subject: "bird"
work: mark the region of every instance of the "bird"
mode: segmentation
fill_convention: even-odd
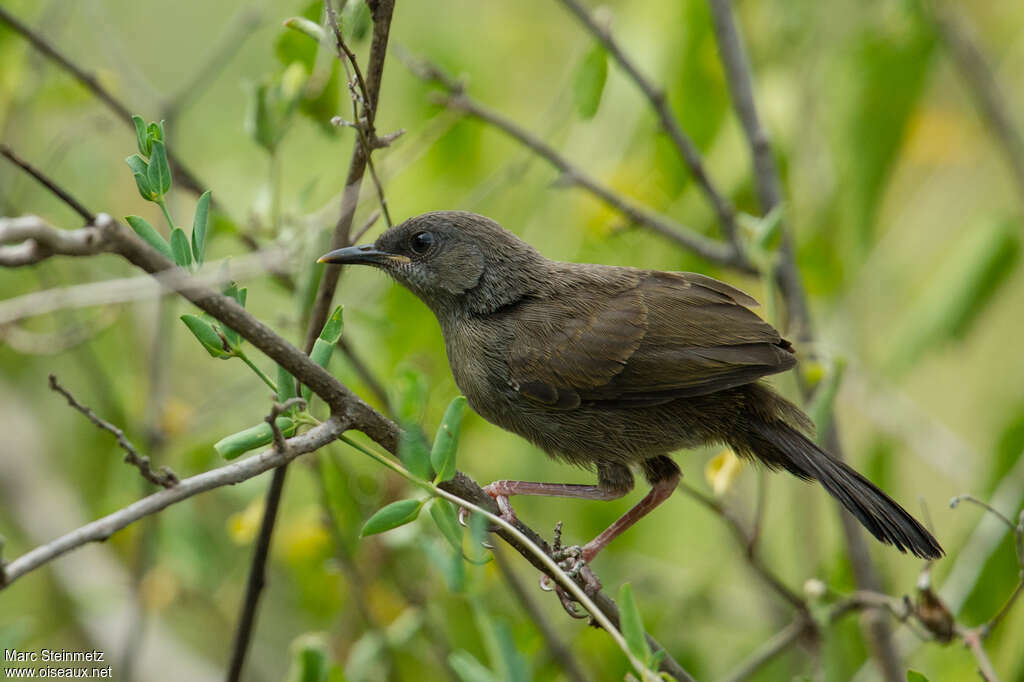
[[[634,470],[651,485],[650,493],[581,549],[578,557],[587,565],[615,538],[671,496],[682,474],[670,453],[707,445],[725,445],[740,456],[818,483],[880,541],[927,560],[943,556],[941,545],[911,514],[857,471],[812,441],[813,422],[762,379],[792,369],[797,363],[794,347],[751,309],[758,301],[731,285],[702,274],[553,261],[488,217],[461,211],[435,211],[411,218],[384,231],[373,243],[336,249],[319,258],[322,263],[368,265],[381,269],[431,308],[440,325],[453,378],[472,409],[487,421],[522,437],[556,459],[596,471],[596,485],[497,480],[484,487],[508,521],[517,518],[508,498],[519,494],[600,500],[620,499],[634,487]]]

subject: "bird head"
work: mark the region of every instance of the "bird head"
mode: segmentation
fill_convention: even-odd
[[[383,232],[374,243],[337,249],[319,258],[318,262],[343,265],[358,264],[370,265],[382,270],[413,292],[441,317],[462,312],[481,314],[491,312],[526,295],[538,282],[538,266],[548,262],[535,249],[489,218],[468,212],[441,211],[428,213],[412,218]]]

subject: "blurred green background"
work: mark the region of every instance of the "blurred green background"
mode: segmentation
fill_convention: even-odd
[[[936,586],[957,568],[964,624],[988,620],[1017,583],[1012,541],[981,527],[977,507],[947,508],[951,496],[968,491],[1014,514],[1024,498],[1024,271],[1019,262],[1022,201],[999,147],[928,20],[911,1],[771,0],[739,3],[763,119],[772,136],[786,185],[787,210],[819,337],[802,355],[848,363],[835,406],[847,455],[857,467],[931,525],[950,556],[933,566]],[[557,187],[557,172],[500,133],[429,102],[430,90],[397,59],[400,47],[466,78],[470,94],[534,131],[610,186],[712,236],[716,221],[637,89],[613,63],[593,118],[583,117],[575,94],[595,42],[559,4],[544,0],[507,3],[397,1],[377,123],[380,132],[406,130],[400,141],[374,155],[395,220],[437,209],[465,209],[489,215],[555,259],[706,272],[762,297],[760,281],[717,269],[623,220],[582,191]],[[0,529],[8,559],[80,524],[116,510],[148,492],[109,436],[89,424],[46,387],[48,372],[182,477],[219,466],[212,442],[263,419],[268,390],[238,364],[210,359],[175,318],[192,306],[148,300],[39,316],[0,330]],[[246,253],[233,231],[297,245],[296,280],[307,281],[322,234],[332,228],[353,142],[353,130],[324,131],[324,115],[352,116],[343,84],[320,104],[319,122],[296,115],[279,146],[281,226],[271,228],[271,159],[244,126],[253,87],[279,77],[292,55],[281,22],[307,8],[292,1],[251,3],[5,0],[4,7],[33,26],[147,120],[168,118],[169,145],[202,178],[233,219],[216,223],[209,259]],[[460,591],[446,585],[445,543],[426,519],[383,536],[358,540],[360,524],[377,508],[408,493],[401,478],[337,443],[291,468],[246,677],[256,681],[285,679],[296,642],[319,638],[349,680],[452,678],[443,661],[452,650],[465,650],[500,673],[502,643],[512,643],[536,680],[565,679],[536,628],[493,564],[470,566]],[[0,593],[0,648],[105,648],[117,679],[217,679],[225,668],[268,477],[193,498],[31,574]],[[648,629],[699,679],[718,679],[790,620],[789,608],[758,582],[722,521],[681,493],[602,553],[594,568],[612,594],[629,580]],[[141,200],[123,159],[134,151],[134,135],[90,94],[0,22],[0,138],[63,184],[93,210],[163,222],[154,206]],[[711,176],[744,212],[758,214],[749,156],[730,103],[705,1],[608,2],[614,33],[647,75],[665,85],[673,108],[706,157]],[[433,315],[411,295],[369,268],[345,272],[336,300],[346,306],[345,337],[385,386],[400,386],[414,370],[429,389],[421,422],[431,434],[456,390]],[[835,505],[821,489],[785,476],[770,476],[762,544],[764,559],[794,590],[813,577],[844,593],[854,588]],[[526,443],[470,414],[465,422],[458,466],[481,483],[500,478],[591,483],[592,475],[551,461]],[[1024,127],[1024,5],[974,2],[965,9],[1002,84],[1016,125]],[[832,627],[818,650],[792,647],[754,678],[851,680],[869,656],[856,617]],[[605,634],[568,619],[523,561],[509,557],[543,611],[594,679],[622,679],[629,664]],[[646,492],[612,503],[518,497],[516,511],[532,527],[546,530],[562,519],[569,542],[589,540]],[[2,297],[137,274],[113,255],[0,271]],[[79,227],[80,219],[13,166],[0,163],[0,215],[37,214],[64,228]],[[302,343],[301,301],[267,277],[247,279],[249,310],[296,343]],[[961,645],[914,647],[906,664],[936,680],[973,679],[976,663]],[[1017,608],[989,639],[989,653],[1004,680],[1024,679],[1024,609]],[[870,551],[890,594],[912,593],[921,563],[873,543]],[[721,498],[748,519],[759,474],[748,466]],[[688,483],[704,491],[710,450],[678,455]],[[340,354],[330,370],[377,407],[381,402]],[[171,212],[186,225],[196,198],[179,188],[170,195]],[[325,524],[318,476],[326,472],[334,524]],[[366,182],[356,226],[377,206]],[[351,41],[364,63],[370,37],[355,30]],[[772,383],[795,397],[795,380],[785,375]]]

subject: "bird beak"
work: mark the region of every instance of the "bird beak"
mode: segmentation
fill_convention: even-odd
[[[342,248],[330,252],[318,258],[317,263],[344,264],[356,264],[381,265],[396,263],[408,263],[409,259],[405,256],[393,254],[377,250],[373,245],[361,245]]]

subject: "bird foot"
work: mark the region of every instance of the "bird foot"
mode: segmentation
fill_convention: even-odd
[[[601,582],[588,566],[584,548],[578,545],[564,546],[562,542],[562,522],[558,522],[555,529],[551,556],[570,579],[582,584],[585,593],[591,597],[597,594],[602,588]],[[567,613],[572,617],[580,619],[586,618],[590,615],[580,607],[578,602],[565,588],[555,583],[546,575],[542,575],[540,581],[540,588],[546,591],[555,591]]]
[[[509,524],[516,525],[518,520],[511,506],[507,493],[496,485],[503,482],[494,482],[482,488],[483,491],[494,499],[499,509],[499,516]],[[464,507],[460,507],[458,513],[458,521],[463,527],[468,527],[468,510]]]

